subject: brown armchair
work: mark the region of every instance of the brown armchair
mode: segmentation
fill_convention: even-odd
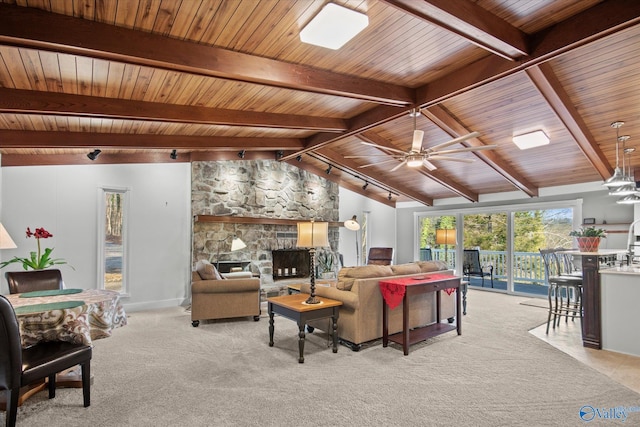
[[[193,271],[191,289],[192,297],[191,314],[192,326],[197,327],[201,320],[212,319],[219,319],[250,316],[257,322],[260,318],[260,277],[255,277],[216,279],[206,274]]]
[[[54,290],[63,288],[63,282],[60,270],[56,269],[48,269],[46,270],[20,271],[18,272],[6,272],[5,277],[8,283],[10,294],[22,293],[27,292],[43,290]]]

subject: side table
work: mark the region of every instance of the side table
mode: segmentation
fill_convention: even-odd
[[[325,318],[332,318],[332,324],[333,353],[337,353],[337,344],[338,340],[337,331],[337,322],[339,315],[339,309],[343,302],[321,297],[318,297],[320,304],[304,304],[309,296],[306,294],[300,293],[295,294],[268,298],[269,328],[269,346],[273,348],[274,342],[274,314],[278,314],[297,322],[299,330],[299,363],[304,363],[305,326],[308,321]]]

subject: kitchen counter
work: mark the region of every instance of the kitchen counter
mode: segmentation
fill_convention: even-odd
[[[640,265],[635,264],[630,266],[614,267],[600,270],[601,294],[602,348],[608,350],[640,357],[640,317],[640,312],[637,308],[640,297]]]

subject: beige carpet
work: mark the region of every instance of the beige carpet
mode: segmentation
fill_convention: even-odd
[[[56,399],[48,401],[45,391],[28,400],[18,413],[18,426],[397,426],[584,426],[578,412],[585,404],[601,409],[640,406],[640,396],[529,334],[527,330],[546,322],[545,310],[520,304],[527,298],[470,290],[468,297],[468,315],[464,317],[462,337],[451,333],[412,347],[408,357],[397,347],[369,346],[360,352],[353,352],[342,346],[336,355],[327,347],[327,337],[319,334],[308,335],[304,365],[297,363],[297,329],[294,323],[281,317],[276,318],[275,347],[268,347],[268,319],[202,323],[198,329],[191,326],[188,314],[182,307],[130,314],[128,326],[115,330],[112,337],[94,342],[92,407],[83,409],[81,391],[77,389],[59,389]],[[587,424],[608,426],[622,424],[618,420],[595,420]],[[630,413],[625,425],[640,425],[640,413]]]

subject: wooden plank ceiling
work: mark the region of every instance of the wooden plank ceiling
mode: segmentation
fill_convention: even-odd
[[[369,26],[338,51],[301,43],[300,30],[328,1],[319,0],[0,0],[0,150],[2,166],[165,162],[211,160],[264,159],[277,159],[322,175],[351,190],[389,205],[412,200],[431,206],[434,200],[461,197],[473,203],[483,194],[517,191],[535,198],[543,187],[606,180],[616,164],[614,120],[626,121],[620,132],[630,135],[629,147],[640,132],[640,2],[633,0],[539,0],[532,2],[513,0],[335,0],[339,5],[368,14]],[[448,147],[452,149],[495,144],[495,149],[451,155],[474,163],[433,159],[436,169],[400,167],[388,151],[364,143],[405,151],[411,148],[414,120],[408,113],[419,108],[414,126],[424,132],[425,149],[475,131],[480,135]],[[550,145],[521,152],[511,141],[512,136],[540,128],[550,137]],[[103,152],[93,163],[85,154],[96,148]],[[640,160],[629,156],[633,168]],[[168,156],[175,148],[177,160]]]

